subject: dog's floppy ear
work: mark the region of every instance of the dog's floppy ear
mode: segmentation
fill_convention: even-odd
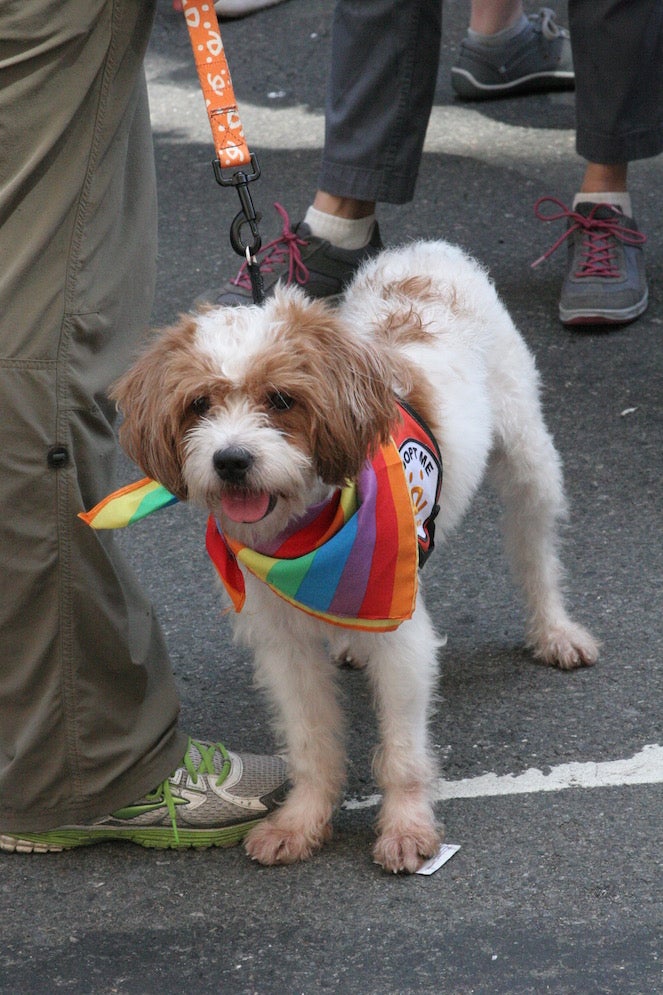
[[[191,351],[188,347],[195,330],[195,322],[189,317],[184,317],[179,324],[160,333],[131,367],[113,386],[110,392],[124,418],[119,431],[120,442],[129,457],[135,461],[147,475],[156,480],[182,500],[186,499],[186,489],[181,472],[181,443],[184,408],[182,385],[186,372],[191,373]]]
[[[396,399],[393,392],[390,369],[371,346],[342,337],[330,355],[330,362],[320,399],[320,416],[315,427],[315,449],[319,475],[324,481],[337,484],[356,477],[367,459],[372,456],[381,444],[387,441],[397,415]]]
[[[290,318],[293,333],[289,348],[296,351],[298,368],[302,370],[303,380],[296,392],[306,403],[311,447],[321,480],[337,485],[356,476],[365,462],[389,436],[391,427],[397,417],[396,399],[393,391],[393,375],[388,358],[345,326],[335,311],[319,302],[308,302],[305,309],[294,308]]]

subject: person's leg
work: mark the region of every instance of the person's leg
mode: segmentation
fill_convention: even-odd
[[[231,753],[221,744],[192,741],[177,729],[178,701],[164,643],[151,607],[108,533],[95,532],[76,518],[113,489],[116,445],[108,386],[127,368],[149,319],[155,278],[156,210],[152,140],[142,62],[155,5],[125,0],[38,0],[0,8],[0,128],[12,155],[0,159],[0,408],[0,535],[3,553],[0,598],[0,850],[12,852],[44,852],[118,838],[153,847],[230,845],[282,800],[287,785],[284,759]]]
[[[628,4],[615,0],[569,0],[569,20],[576,73],[576,146],[578,153],[591,164],[622,164],[656,155],[663,149],[663,59],[661,53],[663,45],[663,7],[658,0],[629,0]]]
[[[628,162],[658,154],[663,148],[663,118],[660,110],[663,105],[663,7],[654,0],[635,0],[627,8],[613,0],[600,0],[591,4],[583,0],[570,0],[569,16],[572,27],[572,45],[579,68],[576,101],[576,148],[588,162],[578,192],[584,194],[624,193],[628,191]]]
[[[580,188],[580,193],[588,193],[592,192],[601,193],[613,191],[626,192],[628,188],[627,182],[628,170],[628,163],[617,163],[613,164],[588,162],[585,171]]]
[[[576,145],[578,153],[588,161],[568,215],[568,270],[562,286],[559,312],[563,324],[622,324],[636,319],[647,307],[648,295],[642,244],[646,241],[635,222],[628,185],[628,167],[630,161],[658,154],[663,148],[663,6],[656,0],[634,0],[626,6],[618,0],[569,0],[569,19],[576,72]]]
[[[470,14],[469,28],[478,34],[489,36],[510,28],[522,18],[524,11],[522,0],[472,0]]]
[[[317,188],[336,197],[348,197],[356,201],[404,203],[412,199],[436,84],[441,34],[441,0],[365,0],[361,4],[350,0],[339,0],[334,14],[331,63],[328,83],[325,142]]]
[[[360,4],[339,0],[335,10],[332,39],[332,58],[327,90],[325,143],[316,194],[305,219],[313,234],[346,249],[359,249],[368,243],[373,226],[376,202],[407,203],[413,196],[436,85],[441,35],[441,0],[425,0],[396,4],[386,0],[373,0]],[[370,51],[370,58],[359,56]]]
[[[112,0],[37,0],[31,3],[6,5],[0,14],[0,124],[8,154],[0,159],[0,408],[0,473],[2,569],[0,577],[0,823],[4,829],[39,830],[103,815],[154,786],[180,763],[188,742],[176,728],[178,702],[164,644],[152,610],[110,537],[101,539],[75,517],[111,491],[116,450],[113,409],[105,390],[125,367],[150,314],[155,273],[156,211],[152,146],[142,62],[155,4]]]

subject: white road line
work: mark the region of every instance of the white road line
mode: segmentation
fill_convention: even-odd
[[[476,777],[454,781],[438,780],[434,790],[434,801],[441,801],[456,798],[473,798],[565,790],[569,788],[588,788],[663,783],[663,747],[657,744],[647,745],[631,758],[612,761],[563,764],[552,768],[547,773],[533,767],[518,775],[503,775],[487,774]],[[377,806],[381,799],[380,794],[361,799],[347,799],[342,806],[347,809],[363,809]]]

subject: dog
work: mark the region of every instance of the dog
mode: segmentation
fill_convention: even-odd
[[[130,458],[178,497],[208,509],[215,544],[229,560],[239,612],[234,616],[236,637],[253,651],[258,684],[268,692],[288,757],[292,786],[284,805],[250,831],[244,843],[249,856],[268,866],[306,859],[331,836],[331,818],[344,786],[343,719],[336,692],[338,660],[349,658],[364,668],[375,697],[380,739],[373,766],[382,795],[373,859],[389,872],[413,872],[438,851],[441,839],[431,799],[435,771],[427,730],[436,678],[438,638],[419,590],[409,613],[381,625],[316,614],[270,586],[242,561],[242,551],[258,548],[269,557],[284,535],[335,501],[376,455],[387,453],[405,404],[434,434],[442,459],[442,486],[436,523],[438,541],[445,540],[461,521],[486,473],[503,501],[505,548],[526,605],[528,643],[538,660],[565,670],[593,664],[599,655],[596,640],[566,613],[562,591],[557,528],[566,511],[560,460],[542,416],[536,363],[482,267],[458,248],[441,241],[421,242],[382,252],[362,266],[338,303],[308,299],[299,287],[282,286],[262,305],[201,310],[160,333],[113,390],[124,419],[119,438]],[[379,540],[392,548],[396,538],[383,524]],[[421,520],[410,528],[421,537]]]

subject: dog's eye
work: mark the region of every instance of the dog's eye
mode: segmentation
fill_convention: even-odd
[[[210,399],[206,396],[200,396],[193,400],[190,405],[190,411],[197,416],[202,416],[211,408]]]
[[[277,389],[267,395],[267,403],[270,408],[279,411],[285,411],[291,409],[295,402],[293,397],[287,393]]]

